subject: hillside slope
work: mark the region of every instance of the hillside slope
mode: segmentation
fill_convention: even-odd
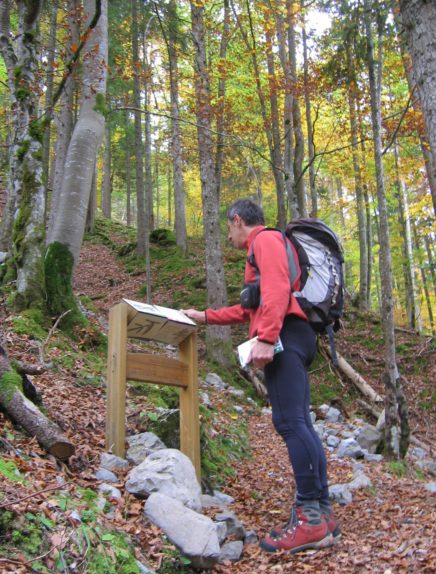
[[[115,507],[110,517],[96,510],[92,500],[99,483],[94,476],[104,447],[105,399],[105,356],[97,331],[107,329],[108,309],[123,298],[139,299],[146,279],[138,261],[128,256],[117,260],[113,248],[127,244],[124,234],[112,232],[105,246],[97,236],[85,243],[75,277],[75,290],[88,309],[94,327],[82,329],[74,343],[55,333],[47,339],[28,328],[31,320],[4,313],[2,319],[11,359],[38,364],[42,347],[46,362],[53,362],[55,367],[32,379],[42,395],[47,413],[76,445],[76,453],[67,465],[61,465],[45,453],[1,413],[2,437],[0,441],[0,479],[3,496],[0,500],[0,572],[135,572],[134,565],[126,559],[118,533],[129,535],[137,558],[161,574],[190,571],[155,527],[147,523],[142,514],[142,503],[124,491],[122,476],[118,485],[123,497],[117,501],[107,501]],[[372,483],[372,488],[356,492],[351,505],[336,508],[344,532],[341,545],[315,554],[269,556],[261,553],[256,545],[247,546],[242,561],[215,567],[216,572],[237,574],[305,572],[396,572],[432,572],[436,570],[434,497],[424,487],[431,477],[409,465],[375,462],[362,464]],[[233,410],[234,397],[208,390],[212,404],[205,424],[212,425],[215,433],[225,439],[211,453],[211,474],[218,479],[221,489],[235,497],[234,510],[246,528],[261,535],[287,520],[292,496],[292,479],[283,445],[273,430],[269,415],[244,400],[242,412]],[[408,382],[407,388],[413,433],[425,444],[435,445],[435,414],[431,399],[434,372],[431,357],[431,341],[403,331],[398,333],[399,365]],[[171,246],[154,246],[153,269],[155,303],[175,307],[204,302],[203,264],[201,250],[182,260]],[[337,348],[377,391],[382,392],[383,353],[380,326],[349,311]],[[311,372],[314,404],[336,399],[350,419],[355,416],[358,395],[347,380],[338,377],[324,358],[319,357]],[[157,401],[131,386],[128,397],[127,425],[129,434],[146,430]],[[329,456],[331,483],[349,482],[352,471],[352,461]],[[232,250],[226,253],[229,266],[236,266],[231,275],[230,293],[233,297],[238,289],[239,257]],[[245,384],[235,368],[235,373],[219,373],[236,386]],[[212,368],[206,364],[200,339],[200,378]],[[245,339],[244,330],[235,331],[235,344]],[[20,471],[18,481],[2,467]],[[233,454],[222,445],[229,443],[241,451]],[[30,535],[19,536],[20,527]]]

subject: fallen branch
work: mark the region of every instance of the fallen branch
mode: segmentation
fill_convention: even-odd
[[[355,371],[347,361],[337,352],[338,365],[337,366],[351,381],[359,391],[373,403],[383,403],[383,399],[363,378],[360,374]],[[331,356],[331,352],[328,346],[326,346],[327,353]]]
[[[0,509],[5,507],[14,505],[15,504],[20,503],[24,501],[47,492],[60,489],[65,487],[67,483],[63,483],[65,484],[57,484],[39,491],[37,491],[22,498],[13,500],[14,501],[8,501],[4,503],[0,504]]]
[[[249,366],[244,367],[246,368],[240,369],[239,373],[244,379],[249,381],[254,387],[258,395],[262,398],[267,398],[267,390],[265,384],[261,380],[257,374],[254,368]]]
[[[24,428],[28,434],[35,437],[43,448],[49,453],[62,460],[66,460],[74,453],[75,449],[74,445],[67,439],[60,428],[40,411],[35,404],[28,399],[23,393],[23,387],[22,376],[11,367],[6,351],[0,346],[0,404],[6,412],[13,420]]]

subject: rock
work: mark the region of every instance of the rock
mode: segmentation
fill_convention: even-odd
[[[325,420],[329,422],[337,422],[341,420],[342,420],[342,416],[341,412],[337,409],[333,407],[330,407],[326,413],[325,416]]]
[[[378,447],[383,438],[383,436],[381,432],[377,430],[373,425],[365,424],[359,431],[356,435],[356,440],[360,446],[371,454],[375,454]]]
[[[313,425],[315,431],[321,440],[323,440],[325,432],[325,430],[324,423],[320,421]]]
[[[244,411],[244,408],[242,406],[238,405],[234,405],[233,408],[236,412],[241,413],[245,412]]]
[[[200,395],[200,400],[203,405],[209,408],[212,407],[212,404],[209,396],[207,392],[201,392]]]
[[[107,482],[118,482],[118,479],[116,475],[111,471],[104,468],[101,468],[96,471],[95,476],[97,480]]]
[[[227,527],[227,536],[231,536],[238,540],[243,540],[245,537],[245,529],[240,521],[234,513],[226,509],[223,513],[218,514],[214,517],[216,522],[224,522]]]
[[[219,563],[223,563],[227,560],[233,562],[238,561],[241,557],[243,550],[243,542],[239,540],[235,541],[228,542],[221,547],[221,552],[218,561]]]
[[[223,543],[227,536],[227,526],[225,522],[215,522],[216,529],[219,542],[221,544]]]
[[[194,568],[210,568],[219,561],[220,549],[216,527],[211,519],[188,508],[179,501],[160,493],[152,493],[146,502],[144,510],[146,516],[155,524],[161,528],[172,543],[177,546],[181,553],[190,559]]]
[[[128,469],[129,465],[128,461],[110,453],[103,453],[101,456],[101,467],[106,469],[110,471],[119,470],[123,470]]]
[[[258,537],[256,532],[252,530],[246,532],[246,535],[244,540],[244,544],[257,544],[258,540]]]
[[[368,476],[367,477],[363,471],[359,471],[355,473],[352,481],[348,483],[348,487],[350,491],[354,490],[366,488],[371,486],[373,484],[372,483]]]
[[[0,264],[4,263],[7,259],[9,255],[9,253],[8,252],[4,252],[0,251]]]
[[[425,460],[419,460],[416,462],[416,466],[422,470],[425,471],[430,472],[431,474],[436,476],[436,462],[432,460],[428,459],[423,459]]]
[[[161,440],[157,435],[151,432],[145,432],[127,437],[127,441],[129,446],[126,455],[127,460],[132,464],[136,466],[142,463],[148,455],[155,451],[166,448],[165,444]]]
[[[425,485],[425,489],[431,493],[434,494],[436,494],[436,482],[432,481],[434,482],[430,482],[426,484]]]
[[[227,505],[233,504],[235,499],[231,496],[227,494],[221,492],[217,490],[213,490],[213,496],[222,502]]]
[[[337,484],[329,486],[329,496],[330,500],[334,501],[342,505],[350,504],[352,501],[352,494],[348,487],[348,484]]]
[[[423,448],[418,447],[414,447],[409,450],[410,457],[411,456],[418,459],[424,459],[426,458],[428,454]]]
[[[229,387],[227,392],[233,396],[237,397],[242,398],[245,396],[245,392],[241,389],[237,389],[233,387]]]
[[[261,410],[262,417],[263,416],[269,416],[269,418],[272,414],[272,411],[270,407],[263,407]]]
[[[218,390],[223,390],[227,388],[227,384],[223,382],[223,380],[217,374],[213,373],[208,373],[205,380],[206,384],[207,384],[213,387]]]
[[[126,487],[127,491],[139,497],[146,497],[156,492],[164,494],[180,502],[192,510],[201,510],[201,489],[196,477],[194,466],[188,457],[176,449],[162,449],[152,453],[138,466],[132,469],[127,476]]]
[[[314,411],[310,411],[310,417],[312,424],[314,424],[316,420],[316,413]]]
[[[103,494],[108,497],[113,498],[117,500],[120,500],[122,495],[121,494],[120,490],[110,484],[106,484],[104,483],[99,486],[98,490]]]
[[[364,455],[364,460],[368,462],[379,462],[383,460],[384,458],[382,454],[371,454],[369,453]]]
[[[365,454],[364,450],[362,448],[356,440],[352,437],[344,439],[340,442],[337,452],[337,456],[342,458],[347,456],[354,458],[363,458]]]
[[[333,448],[337,448],[340,442],[340,439],[337,437],[333,435],[329,435],[327,438],[326,442],[327,446],[329,446]]]
[[[202,509],[203,508],[213,508],[215,507],[220,508],[224,508],[227,506],[226,505],[215,497],[211,495],[207,494],[203,495],[203,493],[200,498],[201,498]]]

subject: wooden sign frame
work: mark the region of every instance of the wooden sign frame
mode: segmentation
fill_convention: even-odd
[[[198,380],[198,366],[196,328],[190,330],[190,334],[178,344],[178,359],[152,354],[127,352],[128,326],[130,309],[127,302],[123,301],[110,309],[109,314],[107,386],[106,448],[117,456],[124,457],[125,451],[125,428],[126,390],[127,380],[132,380],[174,386],[180,388],[180,450],[190,458],[194,466],[198,480],[201,480]]]

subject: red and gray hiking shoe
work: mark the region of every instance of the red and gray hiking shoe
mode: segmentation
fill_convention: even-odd
[[[341,535],[341,530],[338,522],[331,508],[325,508],[321,507],[321,512],[327,524],[329,530],[332,535],[333,543],[335,544],[340,541]],[[292,525],[294,518],[293,518],[296,511],[295,505],[291,512],[291,516],[289,521],[284,528],[275,528],[270,531],[270,536],[274,538],[278,537],[283,535],[285,531],[289,529]]]
[[[333,545],[333,538],[326,521],[320,510],[311,508],[305,508],[301,505],[293,509],[291,520],[287,527],[275,536],[271,534],[265,537],[260,543],[260,547],[267,552],[275,552],[278,550],[286,550],[293,553],[308,549],[318,549]]]

